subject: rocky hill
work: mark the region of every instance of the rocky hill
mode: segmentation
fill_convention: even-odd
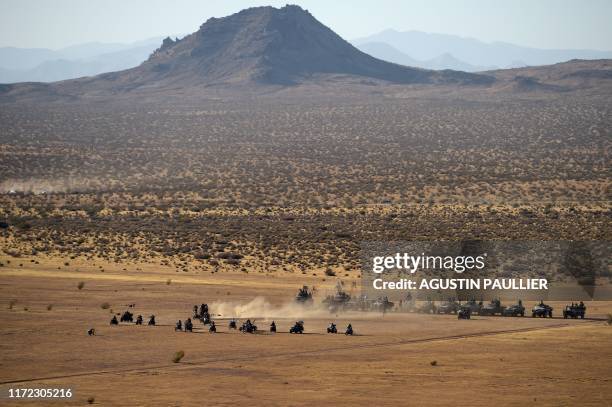
[[[379,60],[359,50],[317,20],[308,12],[297,6],[288,5],[282,8],[266,7],[249,8],[224,18],[210,18],[196,32],[181,39],[166,38],[158,49],[141,65],[131,69],[49,84],[30,84],[4,85],[0,91],[7,97],[18,99],[30,96],[75,97],[124,94],[132,92],[170,92],[198,87],[244,85],[267,86],[289,86],[331,75],[367,78],[391,83],[408,84],[439,84],[486,85],[494,82],[491,76],[454,71],[434,71],[403,66]]]

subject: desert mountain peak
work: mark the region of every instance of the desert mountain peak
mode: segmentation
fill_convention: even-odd
[[[425,70],[401,66],[376,59],[360,51],[317,20],[307,11],[295,5],[288,5],[279,9],[270,6],[250,8],[224,18],[211,18],[201,25],[198,31],[178,41],[167,38],[162,45],[140,68],[143,74],[157,80],[191,77],[194,82],[225,83],[252,81],[275,84],[290,84],[318,74],[340,74],[361,76],[402,83],[424,83],[436,81],[465,82],[486,82],[486,78],[478,75],[460,75],[456,77],[448,73],[443,75]]]
[[[160,46],[139,66],[126,70],[48,84],[17,84],[0,88],[0,94],[9,100],[32,98],[42,100],[68,97],[75,100],[84,97],[104,97],[138,93],[139,97],[146,95],[153,97],[188,93],[197,94],[199,89],[214,86],[218,91],[249,88],[256,89],[260,86],[275,85],[285,86],[330,78],[351,83],[351,78],[363,79],[403,84],[453,84],[486,85],[495,81],[494,76],[447,70],[435,71],[405,66],[379,60],[359,50],[320,22],[307,11],[294,4],[279,8],[267,6],[250,8],[226,17],[209,19],[195,32],[180,39],[165,38]]]

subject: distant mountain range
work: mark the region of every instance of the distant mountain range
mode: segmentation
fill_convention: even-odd
[[[493,76],[455,71],[436,71],[404,66],[377,59],[359,50],[298,6],[286,6],[279,9],[272,7],[253,7],[223,18],[210,18],[195,32],[180,39],[165,38],[159,47],[142,63],[136,67],[120,71],[48,84],[26,83],[0,85],[0,95],[15,101],[23,97],[36,99],[63,98],[75,99],[89,96],[148,95],[174,94],[184,92],[210,91],[211,87],[228,89],[240,86],[253,88],[289,86],[329,77],[353,78],[358,81],[404,84],[487,85],[494,81]]]
[[[403,65],[436,70],[450,69],[468,72],[474,72],[497,69],[497,66],[475,66],[455,58],[451,53],[444,53],[434,58],[425,61],[415,59],[384,42],[369,42],[360,45],[356,45],[360,50],[379,59]]]
[[[353,40],[352,44],[362,51],[379,59],[407,66],[436,70],[449,69],[468,72],[476,72],[489,70],[553,64],[574,59],[612,59],[612,52],[589,50],[546,50],[524,47],[501,42],[487,43],[473,39],[443,34],[433,34],[416,31],[401,32],[393,30],[387,30],[371,36]],[[144,61],[159,47],[163,37],[158,37],[129,44],[113,43],[85,43],[57,50],[38,48],[20,48],[8,47],[0,48],[0,83],[35,82],[49,82],[95,75],[102,73],[123,70],[138,66]]]
[[[391,46],[379,45],[370,49],[385,50],[388,57],[401,58],[401,64],[384,61],[359,50],[298,6],[286,6],[279,9],[272,7],[254,7],[223,18],[210,18],[195,32],[180,39],[165,38],[143,63],[128,69],[51,83],[0,84],[0,99],[2,103],[100,100],[117,99],[167,101],[174,97],[181,100],[232,94],[240,97],[249,92],[257,95],[292,90],[319,94],[333,87],[338,92],[381,92],[383,88],[399,94],[420,89],[438,90],[457,97],[463,92],[543,93],[596,92],[607,95],[612,84],[612,60],[575,60],[554,65],[472,73],[456,70],[439,70],[409,67],[416,61]],[[427,60],[429,66],[439,68],[451,64],[467,69],[466,64],[448,54]],[[113,55],[112,61],[117,61],[122,54],[134,55],[133,48],[149,46],[140,44],[132,48],[118,49],[101,55]],[[83,67],[96,58],[89,54],[80,60]],[[84,56],[88,48],[73,50],[75,55]]]
[[[529,66],[549,65],[575,59],[591,60],[612,58],[612,51],[582,50],[552,50],[524,47],[502,42],[487,43],[474,39],[451,35],[409,31],[401,32],[393,30],[386,30],[377,34],[363,38],[356,39],[352,41],[359,49],[381,59],[396,63],[431,69],[453,69],[471,72],[495,69],[515,68]]]
[[[110,43],[86,43],[57,50],[38,48],[22,48],[6,47],[0,48],[0,83],[11,83],[31,81],[42,82],[49,82],[94,75],[106,72],[122,70],[137,66],[149,57],[162,41],[162,36],[130,44]]]

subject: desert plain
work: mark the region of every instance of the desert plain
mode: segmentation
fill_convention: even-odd
[[[331,313],[326,310],[293,305],[294,292],[304,283],[317,287],[315,301],[332,291],[336,279],[281,273],[258,275],[223,270],[213,276],[177,275],[173,269],[143,264],[118,265],[106,264],[103,273],[95,262],[75,261],[68,266],[54,258],[38,259],[38,265],[26,257],[6,263],[0,270],[2,356],[0,379],[3,388],[70,387],[74,392],[73,398],[46,402],[2,399],[2,405],[144,405],[165,406],[254,404],[259,405],[363,405],[375,395],[376,405],[449,405],[459,398],[471,405],[607,405],[612,397],[610,370],[612,331],[605,318],[612,310],[612,301],[587,302],[588,315],[585,320],[566,320],[558,315],[553,319],[474,316],[471,320],[458,320],[455,315],[430,315],[411,313]],[[208,302],[219,330],[214,334],[196,320],[193,333],[175,332],[174,322],[191,316],[192,305]],[[145,325],[128,324],[108,325],[113,314],[125,311],[131,303],[133,313],[145,316]],[[229,318],[254,318],[260,332],[246,335],[227,328]],[[324,333],[328,322],[336,322],[341,332],[349,322],[354,326],[356,336]],[[298,319],[304,320],[306,331],[303,335],[288,334],[289,327]],[[186,354],[178,364],[171,359],[178,350]],[[157,326],[146,326],[149,314],[156,315]],[[272,335],[267,329],[273,319],[279,331]],[[342,279],[346,282],[359,279],[356,273]],[[96,328],[95,336],[86,335],[89,328]],[[551,303],[558,310],[563,303]]]
[[[361,243],[371,241],[542,241],[607,242],[612,236],[611,106],[612,64],[609,60],[573,60],[553,65],[482,72],[430,71],[390,64],[362,53],[297,6],[252,8],[225,18],[207,20],[197,32],[178,40],[167,39],[143,64],[129,70],[47,84],[25,83],[0,86],[0,388],[73,388],[73,398],[61,400],[0,400],[1,405],[91,405],[166,406],[252,405],[551,406],[600,406],[612,404],[612,301],[587,301],[587,319],[562,319],[563,302],[552,302],[554,318],[476,316],[462,321],[455,316],[396,312],[332,312],[316,305],[340,283],[353,296],[359,296]],[[207,303],[219,330],[214,334],[196,320],[194,333],[174,332],[175,322],[192,316],[192,306]],[[594,283],[608,286],[612,280],[609,256],[589,257],[587,265]],[[260,330],[250,335],[227,329],[230,318],[253,319]],[[143,326],[109,323],[112,317],[129,309],[146,320]],[[294,304],[296,292],[303,284],[315,289],[313,309]],[[521,277],[529,258],[519,256],[503,278]],[[304,320],[304,335],[288,334],[291,324]],[[545,270],[545,279],[560,280],[570,277]],[[337,322],[340,334],[326,334],[328,323]],[[157,326],[146,326],[149,315],[156,315]],[[350,322],[356,335],[342,335]],[[274,320],[279,332],[267,331]]]

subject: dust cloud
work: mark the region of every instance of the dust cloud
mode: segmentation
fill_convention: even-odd
[[[68,178],[51,179],[37,178],[33,178],[20,180],[16,179],[10,179],[0,182],[0,193],[32,193],[36,194],[53,193],[88,192],[102,189],[106,187],[101,181],[96,179],[76,178]]]
[[[275,319],[288,318],[301,319],[308,318],[325,317],[330,315],[329,311],[322,303],[316,303],[309,305],[291,302],[276,306],[267,301],[265,298],[260,296],[246,303],[234,302],[213,302],[210,306],[211,313],[222,317],[233,318],[254,318]]]

